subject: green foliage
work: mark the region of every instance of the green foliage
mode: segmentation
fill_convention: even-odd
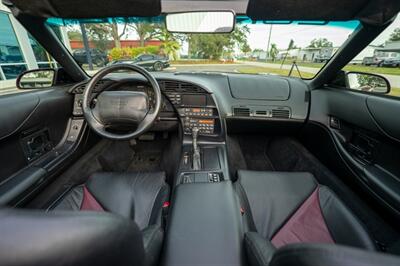
[[[241,50],[247,49],[248,45],[247,40],[247,34],[249,33],[249,29],[246,25],[242,27],[237,27],[232,33],[228,34],[189,34],[188,37],[189,49],[189,53],[190,57],[195,58],[212,59],[214,60],[222,58],[224,56],[228,56],[233,52],[235,48],[239,48]]]
[[[121,48],[114,48],[110,50],[109,55],[111,58],[111,60],[128,59],[132,59],[140,55],[141,54],[159,54],[160,52],[160,47],[158,46],[148,46],[144,47],[137,47],[131,48],[127,47]]]
[[[101,23],[97,24],[86,24],[85,26],[86,32],[87,30],[88,39],[94,43],[96,47],[102,51],[106,51],[108,47],[109,43],[109,41],[112,37],[112,32],[111,25],[109,24],[104,23]]]
[[[310,43],[309,48],[318,48],[329,47],[333,47],[333,43],[327,39],[325,38],[321,38],[317,39],[313,39]]]
[[[389,40],[390,41],[400,41],[400,28],[396,28],[391,34]]]
[[[139,23],[130,24],[129,27],[133,29],[135,31],[139,38],[141,48],[142,47],[144,47],[146,41],[154,39],[160,34],[160,29],[162,26],[158,24],[145,22],[137,22]]]
[[[180,44],[176,41],[168,41],[164,43],[163,44],[161,47],[163,54],[167,55],[167,56],[173,60],[175,60],[178,58],[177,53],[178,52],[180,48]]]
[[[67,29],[67,33],[69,40],[73,40],[82,41],[82,35],[80,31],[81,30],[78,30],[73,28],[71,29]]]
[[[272,43],[274,44],[271,44],[271,47],[269,53],[269,57],[271,57],[273,61],[275,61],[279,52],[279,51],[276,44]]]

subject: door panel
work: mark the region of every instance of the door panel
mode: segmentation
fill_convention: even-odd
[[[383,132],[389,136],[395,139],[400,140],[400,106],[399,99],[389,99],[377,97],[368,97],[366,103],[371,115],[374,119]]]
[[[62,139],[69,122],[72,113],[73,101],[72,95],[68,94],[65,88],[54,88],[52,89],[35,91],[5,96],[0,96],[0,166],[0,203],[6,203],[12,197],[22,192],[45,176],[46,170],[38,166],[34,166],[38,160],[51,151]]]
[[[322,156],[333,156],[329,161],[341,159],[353,174],[360,189],[368,191],[375,199],[379,203],[392,213],[400,216],[400,134],[400,101],[396,99],[386,98],[368,94],[354,92],[343,89],[326,88],[312,91],[312,101],[309,119],[310,124],[317,123],[328,130],[330,138],[324,140],[334,143],[339,156],[332,154],[326,154]],[[323,151],[328,144],[323,144],[319,149]]]

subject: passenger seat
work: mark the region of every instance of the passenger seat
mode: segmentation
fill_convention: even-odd
[[[294,243],[333,243],[371,250],[375,250],[374,244],[364,227],[352,213],[329,188],[318,184],[312,174],[304,172],[270,172],[239,170],[237,183],[235,183],[246,221],[247,231],[245,238],[246,251],[252,265],[267,265],[275,249]]]

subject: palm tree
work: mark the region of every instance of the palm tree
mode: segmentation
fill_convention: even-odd
[[[174,60],[178,59],[177,58],[177,50],[178,52],[180,48],[180,44],[176,41],[166,41],[161,45],[161,49],[163,49],[165,54],[166,55],[170,58]]]
[[[270,47],[269,55],[272,59],[274,62],[276,58],[279,52],[279,51],[276,44],[272,43],[274,44],[271,44],[271,49]]]
[[[177,58],[177,52],[179,51],[180,47],[177,36],[169,32],[164,25],[161,25],[159,31],[159,35],[158,33],[157,39],[158,39],[164,43],[161,45],[161,49],[162,49],[165,55],[174,60],[178,59]]]

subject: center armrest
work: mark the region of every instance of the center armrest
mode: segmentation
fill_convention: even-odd
[[[200,183],[182,184],[176,187],[173,203],[167,229],[165,249],[163,256],[163,265],[243,265],[244,253],[242,248],[243,234],[242,218],[240,210],[240,205],[231,181],[216,183]]]

